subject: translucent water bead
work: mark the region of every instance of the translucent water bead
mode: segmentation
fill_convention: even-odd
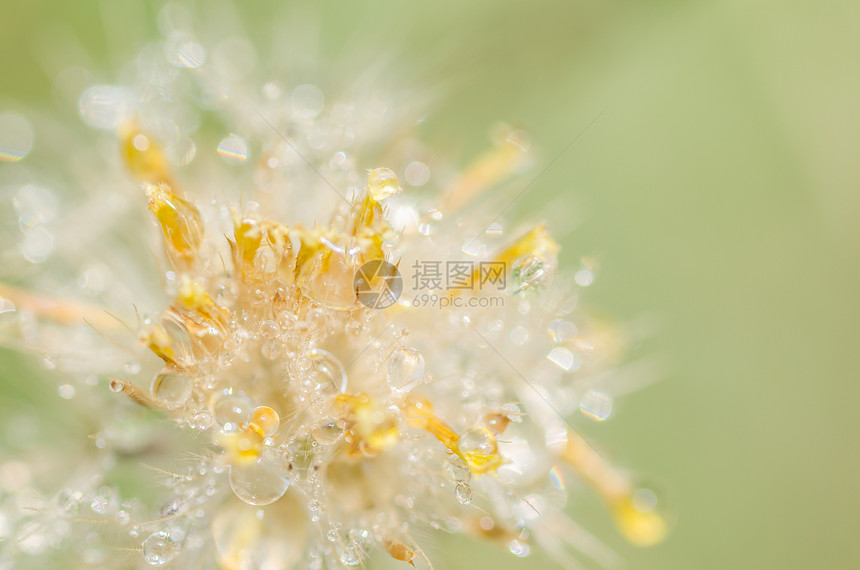
[[[583,396],[580,401],[579,407],[581,412],[588,417],[596,421],[603,421],[607,419],[611,416],[613,409],[613,400],[610,395],[594,390],[588,390]]]
[[[425,375],[425,366],[424,359],[420,352],[413,349],[403,348],[394,352],[389,361],[388,380],[390,387],[397,392],[406,393],[410,391],[423,382]]]
[[[249,421],[249,428],[254,430],[264,437],[270,437],[274,435],[280,425],[279,416],[273,409],[267,406],[258,406],[253,412]]]
[[[248,145],[243,138],[235,134],[231,134],[222,139],[217,147],[217,152],[222,159],[229,164],[242,164],[247,160],[249,153]]]
[[[240,464],[232,465],[230,469],[229,481],[232,489],[238,498],[249,505],[258,506],[268,505],[275,502],[285,494],[290,485],[290,480],[287,474],[286,467],[280,459],[272,454],[265,453],[258,461],[246,465]]]
[[[514,283],[514,293],[533,292],[540,289],[551,281],[552,277],[552,265],[546,260],[538,256],[530,255],[526,255],[514,261],[512,265],[512,275]]]
[[[0,161],[11,162],[16,162],[24,158],[30,151],[33,145],[34,136],[32,127],[28,121],[23,117],[19,115],[11,113],[4,113],[0,115]]]
[[[310,354],[311,360],[311,366],[310,373],[312,377],[312,383],[315,391],[322,394],[328,394],[345,393],[347,388],[347,376],[340,362],[334,355],[327,351],[320,349],[313,349]]]
[[[457,443],[460,453],[472,472],[476,474],[482,474],[496,469],[501,463],[501,457],[498,452],[496,439],[492,432],[485,428],[476,426],[468,429],[459,436]]]
[[[377,168],[370,171],[368,183],[368,190],[372,198],[376,201],[380,201],[400,192],[401,190],[397,175],[391,170],[387,168]]]
[[[457,484],[455,492],[456,497],[460,503],[466,505],[471,503],[472,497],[472,492],[471,487],[467,484],[462,482]]]
[[[153,381],[151,389],[152,393],[156,400],[171,407],[176,407],[184,405],[191,396],[193,388],[193,383],[191,378],[173,373],[168,372],[157,375]]]
[[[229,390],[224,392],[214,405],[214,410],[215,419],[224,431],[234,431],[238,429],[240,424],[246,423],[254,409],[253,403],[246,396],[239,394],[234,394]]]
[[[144,559],[147,563],[153,566],[161,566],[168,563],[176,557],[180,549],[180,545],[171,538],[167,532],[158,530],[145,539],[142,545],[142,551]]]

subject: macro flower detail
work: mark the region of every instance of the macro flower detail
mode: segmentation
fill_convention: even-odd
[[[89,181],[95,174],[116,193],[111,204],[104,193],[83,196],[96,215],[90,226],[95,257],[110,242],[120,251],[85,270],[84,295],[36,280],[0,285],[0,307],[16,332],[3,337],[44,354],[49,367],[82,381],[65,384],[70,406],[79,406],[91,436],[58,489],[2,505],[13,530],[3,547],[4,556],[34,567],[65,552],[81,565],[235,569],[334,568],[357,566],[380,557],[417,567],[432,567],[433,530],[498,543],[520,558],[540,547],[568,568],[574,555],[612,560],[603,548],[581,549],[584,532],[562,510],[572,481],[585,483],[605,501],[626,538],[643,546],[661,541],[667,530],[654,494],[614,468],[565,420],[577,410],[602,421],[611,403],[596,379],[580,385],[572,378],[599,378],[621,341],[578,306],[578,284],[558,268],[558,246],[543,223],[485,231],[474,214],[487,190],[521,169],[528,153],[522,132],[507,129],[488,153],[437,189],[427,182],[427,152],[410,143],[368,158],[361,143],[391,136],[377,100],[328,104],[315,86],[266,83],[236,104],[243,76],[207,69],[206,49],[176,29],[164,44],[140,57],[137,83],[125,87],[91,86],[80,98],[81,115],[104,133],[98,147],[118,149],[119,161],[80,167]],[[55,197],[21,187],[15,202],[21,231],[48,230]],[[454,287],[430,286],[422,303],[406,273],[426,262],[468,264]],[[203,110],[232,129],[208,155]],[[35,479],[55,468],[46,456],[31,468],[17,462],[4,478]],[[38,256],[23,245],[21,266],[45,263],[66,246],[58,240]],[[155,234],[152,260],[140,261],[134,248]],[[161,490],[136,493],[141,481],[161,481]],[[140,294],[158,276],[165,296],[152,288]],[[116,235],[136,243],[126,251]],[[482,287],[492,275],[497,287]]]

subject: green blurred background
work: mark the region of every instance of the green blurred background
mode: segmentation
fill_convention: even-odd
[[[439,90],[421,132],[430,144],[466,161],[486,146],[488,126],[501,119],[527,127],[541,152],[536,172],[598,115],[600,119],[516,202],[515,213],[529,215],[563,194],[579,224],[562,238],[567,264],[589,254],[600,260],[600,273],[586,301],[624,323],[648,315],[658,326],[635,355],[655,355],[665,364],[658,383],[623,399],[611,421],[592,426],[587,433],[623,465],[637,468],[668,494],[675,518],[673,533],[664,544],[644,551],[625,544],[598,503],[586,497],[572,511],[584,524],[620,552],[631,569],[860,568],[858,540],[860,506],[857,403],[860,399],[857,350],[860,215],[860,3],[786,0],[687,2],[664,0],[405,3],[393,0],[346,4],[327,0],[313,3],[247,2],[242,8],[250,34],[285,6],[317,17],[322,57],[361,66],[352,48],[361,45],[368,64],[390,60],[395,83]],[[48,39],[68,34],[82,42],[105,77],[154,33],[159,3],[34,1],[3,4],[0,69],[4,106],[17,99],[35,107],[51,100],[51,78],[41,70],[39,51]],[[453,542],[439,568],[535,568],[549,564],[538,556],[519,561],[492,547],[464,548]],[[19,365],[9,353],[1,353],[0,371],[5,386]]]

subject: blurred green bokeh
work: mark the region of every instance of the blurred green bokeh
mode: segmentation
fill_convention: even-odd
[[[857,401],[860,397],[858,346],[860,255],[860,3],[720,0],[706,2],[612,0],[405,3],[392,0],[348,4],[326,0],[305,5],[303,11],[317,16],[323,58],[343,62],[356,44],[369,56],[392,62],[392,73],[402,73],[404,87],[432,87],[440,92],[422,130],[429,143],[465,161],[485,146],[487,127],[500,119],[525,126],[542,153],[535,173],[597,116],[595,124],[515,203],[516,214],[545,213],[545,206],[563,195],[579,224],[562,235],[566,263],[588,254],[600,260],[600,273],[587,302],[623,322],[651,316],[659,325],[634,356],[658,356],[665,365],[659,382],[622,400],[614,418],[587,431],[622,464],[650,476],[671,498],[676,519],[670,539],[646,551],[624,544],[598,503],[585,497],[572,511],[592,530],[619,551],[632,569],[789,569],[860,567],[855,535],[860,508]],[[35,107],[51,98],[51,79],[40,69],[39,49],[52,38],[76,37],[105,73],[133,54],[152,31],[159,3],[67,2],[42,0],[4,4],[0,40],[3,107],[22,101]],[[519,561],[493,547],[464,548],[453,543],[438,568],[534,568],[546,563],[539,557]],[[14,358],[2,352],[0,366],[5,400],[20,397]],[[285,3],[249,2],[242,7],[250,31]],[[563,231],[565,219],[550,223]]]

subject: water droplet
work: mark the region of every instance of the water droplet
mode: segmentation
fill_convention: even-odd
[[[83,119],[91,126],[102,129],[116,129],[127,119],[131,107],[127,91],[119,87],[106,85],[98,85],[89,88],[81,96],[79,100],[79,111]]]
[[[459,437],[457,444],[459,450],[471,470],[478,473],[485,472],[496,467],[500,461],[496,439],[494,435],[488,429],[478,426],[474,426],[463,432]]]
[[[58,388],[58,392],[61,398],[68,400],[74,398],[75,394],[75,387],[71,385],[67,384],[63,384]]]
[[[405,393],[411,391],[415,387],[423,382],[425,375],[425,365],[423,356],[416,350],[408,348],[402,348],[394,352],[389,361],[388,380],[389,384],[393,390],[401,393]]]
[[[280,329],[275,321],[267,320],[260,323],[260,332],[263,337],[269,339],[274,339],[280,335]]]
[[[576,336],[577,332],[577,328],[574,323],[563,319],[554,319],[548,328],[550,334],[554,342],[563,342]]]
[[[185,68],[199,68],[206,60],[206,51],[201,45],[179,33],[177,38],[169,40],[165,45],[166,56],[169,62],[176,67]]]
[[[220,141],[217,151],[223,160],[229,164],[240,164],[245,162],[248,157],[248,148],[247,144],[243,138],[235,134],[231,134]]]
[[[555,465],[550,469],[549,474],[550,479],[554,487],[560,490],[564,490],[566,486],[561,468],[559,465]]]
[[[214,418],[210,412],[204,410],[197,413],[192,416],[191,423],[191,427],[202,431],[208,429],[212,426],[214,422]]]
[[[215,420],[228,431],[236,430],[240,424],[247,422],[254,408],[253,404],[248,398],[243,395],[226,393],[216,403],[214,409]]]
[[[468,429],[460,435],[458,442],[458,446],[460,450],[464,455],[470,453],[479,453],[489,455],[496,452],[496,444],[494,436],[486,429],[482,427],[473,427]]]
[[[609,418],[613,410],[613,398],[607,394],[594,390],[588,390],[581,399],[579,407],[581,412],[585,415],[597,421],[603,421]]]
[[[457,456],[452,456],[445,466],[445,470],[448,476],[454,481],[461,483],[468,483],[471,479],[471,472],[467,464]]]
[[[546,358],[563,370],[569,371],[575,367],[578,368],[578,363],[574,353],[563,347],[554,347],[547,356]]]
[[[191,378],[173,373],[163,373],[156,376],[153,382],[151,389],[153,396],[158,400],[171,406],[181,406],[187,402],[192,393],[193,385]]]
[[[279,426],[279,416],[273,409],[267,406],[260,406],[254,410],[249,421],[249,425],[260,431],[264,437],[271,437],[277,430]]]
[[[324,107],[324,95],[320,89],[313,85],[307,84],[296,87],[293,91],[290,97],[290,102],[293,109],[298,116],[305,118],[313,118],[320,114]]]
[[[179,552],[179,545],[164,531],[158,531],[153,533],[144,540],[142,547],[144,560],[149,564],[153,566],[161,566],[173,560]]]
[[[516,403],[505,403],[499,409],[504,413],[511,423],[521,423],[523,414],[519,407]]]
[[[261,355],[266,359],[272,361],[277,360],[281,355],[283,351],[283,346],[278,340],[266,340],[261,344],[260,349]]]
[[[284,465],[276,458],[269,455],[265,455],[255,463],[244,465],[231,465],[229,479],[231,487],[238,498],[250,505],[261,506],[273,503],[284,495],[290,484],[290,480],[286,473]]]
[[[550,281],[552,276],[552,267],[546,260],[538,256],[528,255],[514,261],[512,265],[512,275],[515,287],[514,293],[532,292],[540,289]]]
[[[349,544],[340,551],[339,558],[342,563],[347,566],[355,566],[361,564],[361,555],[357,546],[353,544]]]
[[[396,194],[401,191],[397,175],[391,170],[387,168],[377,168],[370,171],[368,179],[368,190],[371,197],[377,202]]]
[[[99,513],[103,513],[107,510],[108,502],[107,498],[98,494],[91,502],[90,507],[94,512]]]
[[[321,349],[313,349],[310,356],[312,362],[311,371],[315,391],[322,394],[328,394],[345,393],[347,386],[347,376],[339,360],[333,354]]]
[[[31,229],[24,237],[19,245],[19,250],[24,258],[31,263],[40,263],[45,261],[50,255],[54,248],[55,240],[53,233],[43,226],[38,226]]]
[[[582,287],[586,287],[591,285],[594,282],[595,276],[593,271],[589,269],[581,269],[575,273],[574,278],[575,282]]]
[[[51,222],[56,218],[58,210],[58,199],[53,192],[45,188],[27,183],[15,192],[12,201],[18,220],[18,228],[25,234],[35,227]]]
[[[457,484],[455,491],[456,499],[462,504],[466,505],[471,503],[472,497],[472,491],[470,486],[462,482]]]
[[[634,491],[632,498],[632,505],[638,510],[644,512],[650,512],[656,510],[658,503],[658,499],[656,494],[653,490],[645,488],[639,488]]]
[[[430,180],[430,170],[426,164],[417,161],[413,161],[405,168],[405,176],[406,180],[411,186],[418,187],[425,185]]]
[[[21,160],[29,153],[33,146],[34,136],[32,128],[30,124],[25,118],[20,115],[12,113],[4,113],[0,115],[0,161],[9,162],[16,162]]]
[[[163,503],[160,513],[161,518],[165,518],[174,516],[178,514],[182,509],[184,505],[184,500],[180,497],[175,497]]]
[[[519,557],[525,557],[529,555],[530,551],[529,545],[525,542],[518,539],[515,539],[510,542],[508,546],[510,552]]]
[[[617,499],[613,505],[613,511],[618,527],[628,540],[634,544],[641,546],[649,546],[661,542],[666,536],[668,527],[662,511],[662,505],[657,496],[652,490],[645,488],[637,488],[630,493]]]

